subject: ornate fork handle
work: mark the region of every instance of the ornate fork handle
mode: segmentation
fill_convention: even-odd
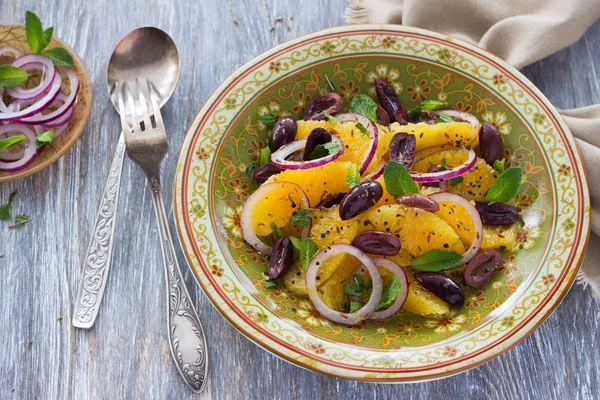
[[[183,280],[175,254],[162,197],[160,180],[156,177],[149,177],[151,191],[158,224],[164,264],[167,289],[168,302],[169,306],[167,312],[168,334],[170,348],[178,370],[193,391],[198,393],[203,390],[208,366],[206,354],[207,345],[203,330]]]
[[[80,328],[90,329],[94,324],[105,289],[112,256],[114,233],[122,169],[125,151],[125,142],[123,133],[121,133],[113,159],[99,208],[86,254],[84,260],[84,264],[72,320],[73,326]]]

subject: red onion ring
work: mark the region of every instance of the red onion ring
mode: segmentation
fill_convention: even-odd
[[[64,115],[48,123],[41,125],[45,128],[51,129],[54,128],[58,128],[63,126],[71,121],[74,115],[74,105],[73,103]],[[64,104],[67,100],[67,96],[62,93],[60,93],[55,100],[49,107],[54,106],[58,108]]]
[[[455,266],[466,264],[469,261],[477,254],[481,246],[483,238],[483,224],[480,216],[473,204],[462,196],[455,194],[444,192],[430,195],[429,197],[439,203],[442,202],[448,202],[455,203],[464,208],[468,213],[471,218],[472,218],[475,232],[473,241],[466,252],[463,255],[463,257]]]
[[[308,209],[310,205],[308,198],[300,186],[290,182],[275,182],[261,185],[256,191],[251,194],[244,204],[241,216],[240,223],[242,230],[244,240],[257,251],[265,255],[271,255],[272,247],[265,244],[255,233],[252,222],[252,212],[259,201],[271,192],[280,188],[297,187],[302,195],[300,201],[303,208]],[[310,230],[310,224],[301,232],[301,238],[307,237]]]
[[[28,118],[39,113],[48,107],[55,99],[59,93],[62,85],[62,77],[57,73],[56,76],[48,92],[43,95],[40,99],[30,106],[20,111],[7,113],[5,112],[0,113],[0,121],[18,121],[18,123],[33,124],[36,122],[24,121]]]
[[[401,288],[393,304],[385,310],[373,312],[369,318],[373,320],[380,320],[389,318],[399,311],[404,303],[408,295],[408,288],[409,286],[406,274],[402,268],[398,264],[391,260],[384,258],[378,258],[373,260],[377,267],[382,267],[387,269],[397,276],[401,283]]]
[[[383,288],[382,278],[373,260],[360,250],[353,246],[345,244],[334,244],[317,253],[310,263],[306,272],[306,282],[309,298],[318,312],[324,317],[331,321],[342,324],[349,325],[354,325],[363,320],[370,317],[380,302]],[[373,285],[371,295],[367,303],[360,309],[353,313],[343,313],[329,308],[321,299],[319,295],[316,280],[320,265],[322,264],[330,257],[339,254],[350,254],[360,261],[370,274]]]
[[[51,113],[45,115],[41,114],[42,110],[48,107],[49,103],[44,107],[38,111],[35,115],[19,118],[19,123],[32,124],[45,124],[55,120],[64,115],[75,102],[79,88],[79,80],[75,72],[70,68],[62,69],[69,80],[70,92],[63,105]],[[38,103],[36,103],[25,110],[26,111],[38,105]],[[60,80],[62,85],[62,79],[57,79],[61,76],[58,72],[56,80]],[[52,101],[57,97],[55,96]]]
[[[462,175],[472,169],[477,161],[477,157],[474,151],[471,149],[467,151],[469,151],[469,156],[463,164],[452,169],[438,172],[418,173],[411,173],[412,178],[415,182],[422,183],[439,182],[444,180],[448,180]]]
[[[37,70],[42,70],[44,74],[38,86],[31,89],[26,89],[18,87],[10,88],[7,89],[7,94],[11,96],[13,99],[24,100],[28,100],[36,98],[49,89],[56,76],[56,68],[53,62],[48,57],[37,54],[27,54],[13,61],[12,66],[21,68],[26,71]]]
[[[355,114],[347,113],[345,114],[341,114],[334,116],[341,122],[353,122],[362,124],[370,133],[370,143],[369,147],[366,152],[361,165],[359,171],[361,175],[365,172],[375,156],[378,144],[379,136],[378,129],[375,123],[360,114]]]
[[[383,160],[381,160],[376,166],[373,172],[365,177],[362,181],[371,180],[375,180],[377,179],[383,174],[387,161]]]
[[[308,169],[322,166],[338,159],[344,152],[344,146],[342,141],[336,136],[332,134],[332,141],[338,143],[339,151],[335,153],[315,160],[297,161],[287,160],[286,158],[292,154],[306,147],[307,138],[300,139],[283,146],[271,155],[271,159],[272,163],[281,169],[297,170],[304,169]]]
[[[19,58],[21,55],[20,51],[19,51],[15,48],[10,46],[7,46],[0,48],[0,57],[4,55],[4,54],[8,52],[13,54],[15,59]]]
[[[9,172],[15,172],[23,169],[32,163],[41,151],[43,146],[39,148],[35,145],[36,133],[31,128],[18,124],[9,124],[7,125],[0,126],[0,134],[12,131],[17,131],[27,136],[29,143],[25,149],[23,157],[15,161],[7,161],[9,162],[0,161],[0,171]]]

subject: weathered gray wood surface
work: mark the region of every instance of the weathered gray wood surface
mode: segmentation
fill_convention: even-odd
[[[75,48],[88,65],[94,85],[93,112],[83,136],[63,158],[44,171],[26,179],[0,186],[0,203],[15,189],[20,193],[13,212],[30,214],[33,220],[20,230],[8,230],[8,223],[0,223],[0,271],[0,399],[129,399],[133,398],[168,399],[193,398],[173,367],[166,340],[163,276],[157,230],[147,185],[140,170],[127,159],[125,163],[113,266],[108,283],[108,289],[95,329],[88,331],[73,330],[69,322],[83,256],[119,132],[118,118],[109,102],[105,87],[106,62],[117,40],[136,26],[155,25],[168,31],[180,46],[183,69],[180,84],[164,112],[169,134],[170,151],[163,164],[165,187],[171,187],[178,151],[187,127],[208,94],[242,63],[283,41],[317,29],[343,24],[344,0],[155,0],[145,1],[97,0],[78,3],[71,1],[1,0],[0,22],[21,22],[27,9],[37,12],[45,23],[56,26],[55,32]],[[210,344],[210,382],[202,398],[235,399],[265,398],[382,399],[597,399],[600,395],[600,308],[581,287],[574,287],[555,313],[532,335],[515,348],[475,370],[440,381],[408,385],[380,385],[345,381],[306,371],[282,361],[255,346],[234,329],[214,310],[186,269],[187,284],[197,304]],[[596,23],[576,45],[525,69],[526,73],[558,107],[567,108],[600,103],[600,23]],[[291,31],[274,19],[292,17]],[[168,207],[171,203],[170,193],[165,193]],[[178,260],[185,265],[181,251]]]

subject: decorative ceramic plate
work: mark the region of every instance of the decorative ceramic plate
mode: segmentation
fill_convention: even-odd
[[[61,136],[45,147],[32,164],[21,171],[10,173],[0,171],[0,183],[7,182],[23,178],[42,170],[57,160],[74,144],[81,134],[87,123],[91,111],[92,101],[92,86],[88,72],[83,62],[72,48],[54,36],[48,47],[61,46],[68,50],[75,62],[74,70],[79,78],[80,86],[75,105],[75,112],[68,128]],[[16,48],[23,54],[32,53],[26,41],[25,29],[23,25],[0,25],[0,47],[9,46]],[[65,94],[69,92],[68,80],[65,78],[62,89]]]
[[[232,324],[254,342],[286,360],[315,371],[350,379],[399,382],[439,378],[472,368],[508,350],[529,335],[551,313],[571,287],[584,253],[590,229],[590,202],[583,164],[572,134],[548,100],[523,75],[498,58],[473,45],[440,34],[402,26],[363,25],[334,28],[310,34],[274,48],[240,68],[211,95],[191,125],[183,143],[174,184],[175,217],[182,246],[190,266],[209,299]],[[329,91],[326,74],[346,102],[359,92],[374,95],[373,81],[384,76],[399,91],[402,104],[409,108],[428,98],[449,102],[450,107],[473,113],[483,121],[495,124],[504,136],[509,164],[523,168],[524,176],[517,205],[525,209],[525,226],[518,236],[521,252],[504,254],[506,262],[484,288],[467,290],[464,306],[437,320],[403,312],[385,321],[361,323],[351,328],[323,320],[308,300],[281,289],[265,289],[263,274],[267,260],[243,242],[239,219],[243,203],[256,186],[245,174],[246,165],[257,158],[257,151],[268,136],[268,130],[256,116],[266,110],[288,111],[299,118],[307,101]],[[528,224],[529,218],[542,219],[541,225]]]

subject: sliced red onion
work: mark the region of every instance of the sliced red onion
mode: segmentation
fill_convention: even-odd
[[[430,195],[429,197],[438,202],[438,204],[442,202],[455,203],[464,208],[472,219],[474,228],[474,237],[473,241],[466,252],[463,254],[463,258],[455,266],[463,265],[470,261],[477,253],[481,246],[483,238],[483,224],[480,216],[474,205],[470,201],[459,195],[445,192]]]
[[[41,125],[48,129],[57,128],[61,127],[69,123],[72,119],[74,115],[74,104],[72,104],[64,115],[50,122]],[[62,106],[67,100],[67,96],[62,93],[60,93],[55,100],[51,105],[58,108]]]
[[[20,50],[19,52],[16,48],[8,46],[6,46],[0,48],[0,57],[4,55],[6,53],[12,53],[15,59],[19,58],[21,55]]]
[[[6,125],[0,126],[0,134],[14,131],[18,131],[26,136],[29,142],[24,152],[23,157],[18,160],[5,162],[6,161],[0,161],[0,170],[6,172],[15,172],[23,169],[32,163],[41,151],[42,147],[38,148],[35,144],[36,136],[36,132],[30,128],[19,124],[10,124]]]
[[[55,99],[59,93],[62,85],[62,77],[57,73],[56,76],[48,92],[41,96],[40,99],[30,106],[19,111],[13,112],[4,112],[0,113],[0,121],[16,121],[20,120],[19,123],[30,124],[34,124],[37,122],[31,122],[26,119],[45,110]]]
[[[46,104],[46,106],[34,115],[20,118],[18,122],[28,124],[46,124],[55,120],[63,116],[75,102],[79,89],[79,80],[75,72],[70,68],[65,68],[60,70],[63,71],[69,80],[70,92],[63,105],[54,111],[45,115],[40,113],[51,103]],[[37,106],[38,103],[36,103],[23,111],[26,111]],[[62,85],[62,79],[58,79],[61,75],[57,73],[57,80],[61,80]],[[53,83],[52,87],[54,87]]]
[[[363,320],[370,317],[380,302],[383,289],[382,279],[378,269],[373,260],[360,250],[353,246],[345,244],[334,244],[317,253],[310,263],[306,272],[306,284],[309,297],[317,311],[324,317],[331,321],[342,324],[349,325],[354,325]],[[367,303],[360,309],[353,313],[343,313],[329,308],[320,298],[317,286],[317,277],[320,266],[330,257],[339,254],[348,254],[358,259],[369,272],[373,285],[371,295]]]
[[[452,169],[437,172],[417,173],[410,173],[414,181],[420,183],[424,183],[439,182],[444,180],[448,180],[462,175],[472,169],[477,161],[477,157],[474,151],[471,149],[467,151],[469,151],[469,156],[465,162],[459,166]]]
[[[287,157],[306,147],[307,137],[287,144],[282,147],[271,155],[271,160],[278,168],[283,169],[296,170],[313,168],[322,166],[338,159],[344,153],[344,146],[342,141],[336,136],[332,134],[332,141],[338,143],[339,151],[335,153],[315,160],[299,161],[287,160]]]
[[[365,127],[369,133],[370,137],[370,143],[368,148],[366,152],[361,165],[359,171],[361,175],[365,172],[375,156],[378,144],[379,136],[378,129],[375,123],[363,116],[359,114],[354,114],[349,113],[345,114],[340,114],[335,117],[341,122],[352,122],[359,123]]]
[[[396,314],[400,309],[404,303],[408,295],[408,288],[409,286],[406,274],[402,268],[398,264],[391,260],[384,258],[378,258],[373,260],[377,267],[382,267],[387,269],[393,273],[400,281],[402,286],[393,304],[385,310],[373,312],[369,318],[373,320],[380,320],[388,318]]]
[[[383,174],[387,161],[383,160],[381,160],[376,166],[373,172],[365,177],[363,180],[375,180],[377,179]]]
[[[38,97],[49,89],[57,74],[55,65],[48,57],[37,54],[27,54],[13,61],[12,66],[21,68],[27,72],[34,70],[43,70],[43,76],[38,86],[31,89],[26,89],[18,87],[10,88],[7,89],[7,94],[11,96],[13,99],[24,100],[29,100]]]
[[[308,209],[310,205],[308,198],[300,186],[290,182],[275,182],[261,185],[255,192],[251,194],[244,204],[241,216],[240,223],[242,230],[244,240],[257,251],[265,255],[271,255],[272,247],[264,243],[255,233],[252,222],[252,214],[255,207],[260,200],[273,191],[284,188],[296,188],[302,194],[300,200],[302,208]],[[310,230],[310,224],[301,232],[301,238],[307,237]]]

